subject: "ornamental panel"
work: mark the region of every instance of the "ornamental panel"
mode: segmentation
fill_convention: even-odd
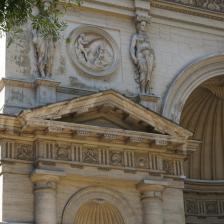
[[[67,40],[67,49],[69,56],[75,67],[76,67],[84,73],[89,75],[93,77],[97,77],[106,76],[112,74],[118,67],[120,59],[118,46],[114,39],[105,31],[99,27],[83,25],[72,31],[70,35]]]

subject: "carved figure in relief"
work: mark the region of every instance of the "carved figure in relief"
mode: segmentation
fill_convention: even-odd
[[[111,60],[111,56],[105,47],[106,46],[100,45],[99,45],[96,51],[96,55],[95,59],[94,64],[97,68],[101,69],[109,65]]]
[[[154,68],[155,62],[155,55],[150,43],[149,37],[146,31],[147,23],[147,21],[142,19],[137,18],[137,33],[133,35],[131,42],[130,50],[130,54],[133,61],[136,67],[137,72],[136,73],[136,79],[135,79],[139,87],[140,93],[145,94],[150,93],[152,78],[152,73]]]
[[[65,160],[69,160],[70,148],[70,146],[65,144],[57,144],[55,145],[56,151],[56,159]]]
[[[100,71],[104,70],[111,65],[112,65],[113,61],[112,49],[104,38],[100,36],[86,33],[81,33],[83,34],[80,34],[75,42],[75,52],[78,60],[86,67],[91,69],[95,71]]]
[[[94,149],[86,149],[83,153],[83,161],[85,162],[94,163],[98,163],[98,151]]]
[[[32,160],[33,156],[32,147],[31,145],[21,144],[17,144],[16,147],[17,154],[16,157],[17,159],[26,160]]]
[[[86,36],[83,32],[82,35],[81,33],[77,40],[77,45],[76,50],[77,48],[77,54],[79,55],[80,59],[84,59],[87,63],[88,59],[88,51],[89,53],[88,45],[89,41],[88,41]]]
[[[40,33],[38,29],[33,29],[32,34],[32,40],[34,47],[36,60],[38,72],[40,77],[44,78],[49,77],[51,77],[52,73],[53,58],[54,52],[54,47],[55,49],[53,38],[52,36],[45,37]],[[46,15],[41,15],[47,17],[47,12],[49,9],[51,5],[51,0],[44,0],[43,3],[43,11],[44,11]]]

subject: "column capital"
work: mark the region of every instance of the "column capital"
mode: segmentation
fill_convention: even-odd
[[[168,186],[168,182],[164,180],[158,180],[149,179],[141,181],[138,185],[137,183],[137,188],[141,194],[142,193],[149,195],[154,195],[152,194],[156,195],[160,193],[162,193],[166,186]]]
[[[32,181],[34,185],[34,189],[36,190],[41,189],[56,189],[57,183],[59,182],[60,178],[60,177],[65,176],[65,173],[62,171],[56,171],[40,169],[35,169],[31,175],[31,181]]]

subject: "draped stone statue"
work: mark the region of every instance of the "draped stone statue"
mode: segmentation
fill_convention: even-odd
[[[36,62],[39,76],[42,78],[44,78],[51,77],[52,73],[53,58],[54,52],[54,43],[53,38],[50,34],[48,37],[44,37],[40,32],[38,29],[33,29],[32,34],[32,39],[34,47]],[[48,11],[51,4],[51,0],[43,0],[43,11],[45,12],[43,16],[47,16],[47,11]]]
[[[151,91],[152,73],[154,68],[155,62],[155,55],[150,43],[149,37],[146,31],[148,21],[141,18],[137,18],[137,33],[133,35],[131,42],[130,50],[130,54],[134,64],[135,64],[136,68],[136,76],[135,81],[137,82],[141,94],[149,94]]]

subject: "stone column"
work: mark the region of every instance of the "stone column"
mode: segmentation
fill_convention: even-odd
[[[141,194],[141,198],[143,214],[143,223],[146,224],[163,224],[163,218],[164,220],[163,214],[162,195],[164,189],[166,184],[166,182],[144,180],[144,181],[137,185],[137,189],[139,190]]]
[[[31,179],[34,185],[34,214],[35,224],[56,224],[57,222],[57,218],[56,214],[57,210],[56,205],[56,192],[57,184],[62,174],[59,172],[51,171],[39,170],[35,170],[31,177]]]

